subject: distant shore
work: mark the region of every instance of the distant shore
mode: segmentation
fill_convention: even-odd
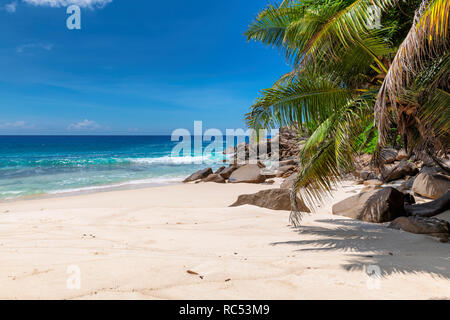
[[[430,237],[389,229],[383,226],[331,215],[331,204],[360,191],[362,187],[351,182],[344,182],[315,214],[305,216],[301,228],[295,229],[288,225],[289,212],[270,210],[252,206],[229,208],[239,195],[278,187],[278,179],[275,185],[247,184],[182,184],[160,187],[113,191],[62,197],[0,203],[0,231],[3,235],[0,241],[0,299],[186,299],[194,299],[449,299],[450,269],[448,265],[448,246]],[[80,270],[80,290],[68,289],[67,283],[72,275],[69,268],[75,266]],[[370,278],[366,272],[369,266],[380,269],[380,277]]]

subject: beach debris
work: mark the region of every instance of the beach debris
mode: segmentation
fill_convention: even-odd
[[[450,210],[450,190],[446,190],[448,191],[440,198],[436,200],[427,203],[411,205],[405,205],[405,209],[408,215],[412,216],[431,217],[435,216],[448,210]]]
[[[197,272],[190,270],[185,271],[189,274],[194,275],[199,275]]]
[[[287,189],[270,189],[264,190],[254,194],[240,195],[237,201],[229,207],[235,207],[243,205],[253,205],[274,210],[284,210],[288,211],[291,210],[291,206],[290,191]],[[297,205],[300,211],[309,213],[311,211],[306,206],[301,199],[297,197]]]

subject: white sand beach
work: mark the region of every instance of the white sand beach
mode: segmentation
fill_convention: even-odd
[[[235,185],[206,183],[108,192],[12,202],[0,204],[0,299],[439,299],[450,298],[450,246],[430,237],[388,229],[383,225],[370,224],[330,215],[331,200],[316,213],[306,217],[301,228],[295,229],[288,225],[289,212],[268,210],[252,206],[229,208],[238,195],[275,187],[267,185]],[[77,266],[81,272],[81,286],[79,290],[67,288],[68,266]],[[334,202],[354,194],[360,187],[349,182],[336,191]],[[382,272],[381,278],[370,277],[365,273],[367,268]]]

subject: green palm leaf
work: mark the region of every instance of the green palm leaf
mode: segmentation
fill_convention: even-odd
[[[279,126],[285,126],[295,122],[300,123],[312,120],[317,121],[328,118],[331,113],[339,106],[344,104],[356,94],[355,90],[343,87],[341,83],[337,83],[329,78],[317,75],[306,73],[302,73],[301,75],[285,84],[276,84],[274,87],[264,90],[261,97],[246,116],[247,125],[256,130],[263,128],[273,128]]]
[[[385,78],[379,94],[375,108],[375,114],[378,127],[380,133],[379,138],[379,142],[380,146],[385,145],[391,123],[395,120],[389,112],[389,106],[396,108],[398,101],[398,97],[404,95],[407,88],[418,73],[425,69],[429,61],[439,58],[448,53],[450,42],[448,35],[450,0],[435,0],[430,2],[425,0],[417,12],[413,25],[398,51]],[[386,96],[390,103],[387,103]]]

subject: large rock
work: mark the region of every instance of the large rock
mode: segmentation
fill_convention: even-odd
[[[214,172],[214,174],[219,174],[224,170],[227,168],[224,166],[223,166],[221,167]]]
[[[265,181],[266,177],[262,172],[261,167],[257,164],[248,164],[239,168],[232,173],[229,179],[230,184],[231,183],[261,183]]]
[[[450,226],[449,222],[440,219],[423,217],[414,216],[412,217],[400,217],[393,221],[388,227],[391,228],[417,234],[424,234],[440,238],[444,241],[448,241],[450,234]]]
[[[232,165],[227,168],[226,168],[220,172],[220,175],[225,179],[229,179],[229,178],[234,171],[238,169],[238,166],[236,165]]]
[[[415,177],[411,177],[403,182],[397,189],[402,192],[411,190],[413,186],[415,179]]]
[[[401,160],[398,164],[394,165],[386,165],[382,171],[381,173],[382,179],[386,182],[388,182],[400,179],[406,176],[412,176],[416,175],[419,171],[419,170],[415,164],[406,160]]]
[[[406,215],[404,208],[404,195],[399,191],[390,187],[358,194],[344,200],[334,205],[332,209],[333,214],[345,216],[351,218],[374,223],[381,223],[391,221],[398,217]]]
[[[427,203],[412,205],[405,205],[405,209],[408,215],[414,216],[431,217],[435,216],[448,210],[450,210],[450,190],[448,190],[442,197],[436,200]]]
[[[402,193],[404,194],[404,198],[405,210],[406,212],[406,205],[412,205],[416,203],[415,197],[410,193],[406,192]]]
[[[422,172],[415,178],[414,183],[412,189],[415,193],[425,197],[433,199],[437,199],[443,196],[450,188],[450,177],[440,173],[430,173]]]
[[[297,156],[300,149],[299,132],[297,128],[280,128],[278,136],[274,137],[274,139],[278,139],[279,145],[279,154],[280,160],[290,159]]]
[[[385,148],[381,150],[380,155],[380,160],[381,164],[388,164],[392,163],[397,159],[398,151],[392,148]]]
[[[201,181],[205,182],[209,182],[222,183],[226,183],[226,180],[219,174],[211,174],[206,178]]]
[[[441,168],[438,166],[434,165],[426,166],[424,165],[421,170],[420,173],[426,173],[431,174],[440,173],[445,174],[445,171]]]
[[[375,172],[369,169],[366,168],[362,170],[358,173],[358,175],[362,180],[373,180],[378,179],[379,175]]]
[[[212,169],[211,168],[207,168],[207,169],[200,170],[194,173],[183,181],[184,183],[191,182],[203,179],[209,176],[209,175],[213,173]]]
[[[396,159],[397,161],[406,160],[409,158],[408,155],[404,149],[401,149],[398,153]]]
[[[229,207],[235,207],[243,205],[253,205],[274,210],[284,210],[291,211],[291,206],[290,191],[285,189],[270,189],[261,191],[255,194],[243,195],[239,196],[237,201]],[[297,197],[297,205],[299,210],[303,212],[311,212],[302,201]]]

